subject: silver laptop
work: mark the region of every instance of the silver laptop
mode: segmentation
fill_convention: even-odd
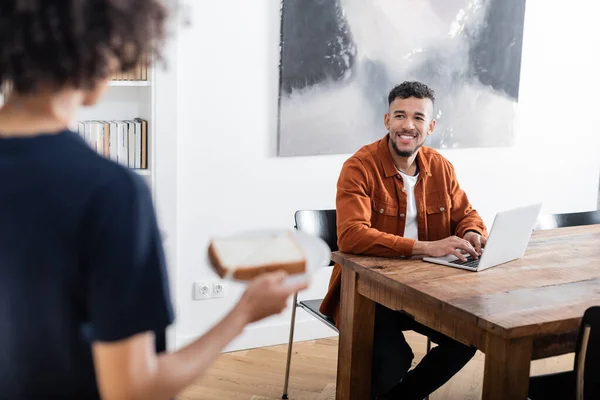
[[[461,261],[455,255],[450,255],[443,257],[424,257],[423,261],[429,262],[472,271],[482,271],[511,261],[523,257],[527,248],[528,244],[541,208],[541,203],[531,205],[497,213],[493,222],[485,248],[478,260],[467,254],[467,261]]]

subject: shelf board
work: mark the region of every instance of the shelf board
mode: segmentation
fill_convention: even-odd
[[[142,176],[150,176],[152,175],[152,171],[148,169],[132,169],[134,172]]]
[[[149,81],[116,81],[114,80],[109,82],[109,86],[120,87],[146,87],[151,86],[151,82]]]

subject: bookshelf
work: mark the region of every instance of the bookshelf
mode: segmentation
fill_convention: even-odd
[[[94,106],[81,109],[76,119],[78,121],[101,121],[121,123],[127,121],[134,121],[138,118],[146,122],[146,136],[145,154],[146,166],[142,170],[141,165],[130,162],[123,163],[142,177],[151,189],[154,197],[155,193],[155,179],[154,168],[155,162],[154,151],[156,147],[154,133],[155,111],[154,69],[150,67],[142,73],[141,68],[130,74],[123,74],[113,76],[100,102]],[[136,144],[129,142],[135,149],[135,159],[140,158],[139,151],[142,151],[141,140]],[[111,153],[108,157],[116,161],[111,148]],[[113,141],[113,130],[109,135]],[[77,127],[73,126],[73,130],[77,131]],[[121,145],[121,139],[116,141]],[[108,131],[113,129],[107,126]],[[122,133],[117,130],[119,135]]]
[[[125,147],[118,153],[121,158],[130,158],[120,163],[128,167],[142,177],[150,187],[154,197],[155,191],[153,167],[154,163],[154,110],[155,92],[152,84],[154,75],[153,68],[146,68],[138,67],[132,73],[113,76],[100,103],[92,107],[82,108],[70,128],[81,135],[90,146],[107,157],[117,161],[116,142]],[[128,134],[135,138],[142,133],[141,122],[136,122],[138,118],[145,121],[144,139],[137,142],[128,140]],[[4,103],[5,96],[11,91],[9,85],[4,85],[0,89],[0,107]],[[117,122],[124,126],[119,133],[116,128]],[[122,136],[117,140],[117,132]],[[139,158],[138,163],[131,161]],[[110,143],[109,148],[105,145]]]
[[[151,170],[143,169],[137,169],[135,168],[132,170],[141,176],[150,176],[152,175],[152,171]]]
[[[109,82],[109,86],[114,87],[142,87],[151,86],[151,82],[149,81],[116,81],[112,80],[114,81]]]

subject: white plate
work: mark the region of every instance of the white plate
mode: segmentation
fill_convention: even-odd
[[[324,240],[317,236],[310,235],[301,231],[281,229],[277,230],[272,229],[268,230],[258,230],[245,232],[231,236],[238,238],[258,236],[262,236],[266,234],[280,234],[286,232],[294,234],[298,244],[301,248],[307,260],[305,273],[292,275],[287,278],[285,282],[287,284],[298,282],[306,280],[320,268],[329,265],[331,258],[331,252],[329,247]],[[242,283],[248,283],[248,281],[242,281],[231,278],[230,279]]]

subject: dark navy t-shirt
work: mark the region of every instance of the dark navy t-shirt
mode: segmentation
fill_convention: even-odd
[[[149,190],[144,181],[137,174],[98,155],[76,133],[66,132],[29,138],[0,139],[0,399],[99,399],[91,350],[92,341],[114,342],[140,332],[153,331],[164,339],[165,328],[174,320],[161,241]]]

